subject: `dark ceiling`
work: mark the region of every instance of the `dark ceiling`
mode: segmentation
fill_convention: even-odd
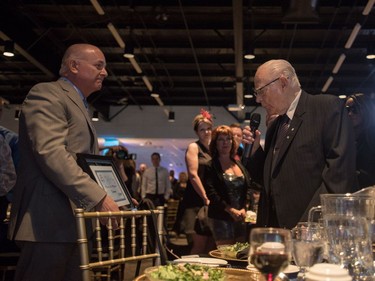
[[[15,57],[9,58],[0,55],[0,95],[12,104],[20,104],[34,83],[56,79],[61,58],[66,48],[72,43],[85,42],[96,45],[102,49],[106,57],[109,75],[101,92],[93,94],[90,102],[95,108],[105,112],[109,105],[176,105],[225,106],[229,104],[254,105],[254,99],[244,99],[243,95],[251,92],[254,72],[258,66],[269,59],[282,58],[289,60],[295,67],[303,88],[313,94],[319,94],[331,75],[333,80],[326,92],[335,95],[362,92],[369,95],[375,93],[375,60],[365,59],[367,48],[375,45],[375,30],[374,1],[336,0],[320,0],[316,6],[316,0],[269,1],[265,0],[243,1],[236,0],[188,1],[181,0],[145,1],[98,0],[105,14],[99,15],[90,0],[2,0],[0,5],[0,42],[10,39],[16,43]],[[140,67],[138,73],[128,59],[123,57],[123,49],[108,28],[108,24],[113,24],[125,44],[135,44],[135,61]],[[248,46],[254,47],[256,59],[249,61],[242,58],[243,49]],[[347,42],[354,27],[359,24],[361,29],[351,45]],[[152,98],[144,80],[150,82],[159,95],[159,99]],[[340,57],[345,58],[337,74],[331,73]],[[371,5],[370,15],[362,15],[366,5]],[[293,17],[291,8],[296,8]]]

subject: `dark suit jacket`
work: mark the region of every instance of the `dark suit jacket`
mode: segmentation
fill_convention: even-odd
[[[232,217],[225,211],[225,207],[231,204],[223,174],[224,172],[221,167],[219,160],[216,158],[214,158],[204,166],[204,175],[202,179],[203,184],[210,202],[208,209],[208,217],[229,221],[233,221]],[[245,180],[243,192],[242,197],[237,199],[243,201],[243,208],[247,207],[246,206],[246,198],[251,186],[250,178],[246,170],[243,165],[239,161],[235,160],[236,163],[242,171]]]
[[[277,215],[278,222],[281,227],[292,228],[300,221],[306,221],[308,210],[312,207],[320,204],[320,193],[347,193],[356,185],[355,174],[355,148],[353,130],[342,101],[334,96],[324,95],[309,95],[303,90],[288,131],[288,137],[280,148],[278,158],[272,171],[272,162],[274,143],[279,123],[278,119],[271,124],[266,134],[264,151],[260,149],[256,152],[252,160],[264,167],[264,190],[261,195],[259,206],[257,222],[258,226],[266,226],[269,221],[269,208],[270,200],[273,200]]]
[[[9,233],[10,238],[23,241],[52,242],[76,242],[76,224],[73,212],[74,207],[78,207],[90,210],[102,200],[106,193],[76,164],[76,153],[98,153],[97,137],[89,115],[80,96],[68,81],[59,80],[55,82],[38,84],[31,89],[23,105],[19,121],[19,139],[20,161],[12,206]]]

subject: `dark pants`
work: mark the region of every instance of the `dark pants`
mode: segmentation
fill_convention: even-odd
[[[165,202],[164,194],[160,194],[156,195],[157,194],[151,194],[147,193],[146,196],[146,198],[151,200],[153,203],[155,207],[160,206],[164,206]]]
[[[14,281],[45,281],[49,280],[60,281],[77,281],[82,280],[82,273],[79,267],[80,263],[79,249],[77,243],[49,243],[27,242],[22,242],[21,247],[21,255],[18,262]]]

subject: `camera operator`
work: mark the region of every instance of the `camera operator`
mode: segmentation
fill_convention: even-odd
[[[112,156],[117,167],[121,177],[127,187],[129,192],[133,198],[137,198],[134,193],[136,182],[135,180],[136,176],[136,165],[134,160],[136,156],[128,153],[128,149],[123,146],[119,145],[117,146],[105,147],[109,149],[105,156]]]

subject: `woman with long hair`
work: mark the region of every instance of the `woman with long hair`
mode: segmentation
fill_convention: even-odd
[[[216,245],[233,244],[237,242],[246,242],[246,226],[245,221],[247,200],[251,185],[250,177],[245,167],[235,157],[238,145],[234,139],[233,132],[229,126],[221,125],[213,130],[210,146],[210,151],[212,159],[208,164],[205,170],[204,177],[204,185],[208,197],[210,201],[208,208],[208,214],[211,230],[215,239]]]

